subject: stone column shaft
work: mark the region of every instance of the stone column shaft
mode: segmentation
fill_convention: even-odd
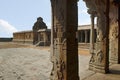
[[[46,40],[47,42],[46,36],[46,32],[44,32],[44,37],[43,35],[44,41],[44,46],[46,46]]]
[[[90,53],[93,53],[94,47],[94,19],[95,15],[93,14],[91,14],[91,25],[90,38]]]
[[[88,32],[89,31],[85,30],[85,43],[89,42],[88,41]]]
[[[80,35],[81,39],[81,43],[83,43],[83,37],[84,39],[83,35],[83,31],[81,29],[81,37]]]
[[[52,40],[53,40],[52,44],[53,50],[52,57],[50,57],[54,59],[52,59],[53,64],[53,68],[51,74],[51,79],[49,80],[79,80],[78,71],[79,71],[78,68],[78,44],[76,36],[76,34],[78,26],[78,10],[77,12],[78,8],[77,3],[78,0],[51,0],[52,7],[53,25],[52,30],[53,28],[52,36],[53,34]],[[69,17],[70,16],[72,17]]]
[[[118,12],[118,31],[119,29],[118,34],[118,39],[119,37],[118,42],[118,62],[120,65],[120,5],[119,3]]]
[[[92,55],[89,63],[89,69],[93,70],[94,71],[102,73],[106,73],[109,72],[109,0],[95,0],[89,1],[91,0],[85,0],[86,2],[87,7],[89,8],[88,10],[89,14],[95,14],[97,13],[97,37],[96,41],[95,46],[90,47],[93,48],[93,51],[91,51]],[[92,42],[90,43],[94,43],[94,39],[90,41]],[[90,5],[93,4],[95,5]]]
[[[38,41],[40,41],[40,33],[38,33]]]

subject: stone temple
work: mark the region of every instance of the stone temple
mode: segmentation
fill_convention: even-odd
[[[23,43],[32,44],[38,45],[41,46],[50,46],[51,36],[51,29],[47,29],[47,27],[45,23],[43,21],[41,17],[40,16],[37,20],[37,23],[36,21],[33,27],[33,30],[22,31],[13,33],[13,42]],[[91,25],[81,25],[79,26],[78,27],[78,32],[77,30],[78,35],[77,33],[78,37],[78,44],[81,45],[86,45],[88,42],[88,46],[90,42],[90,33]],[[95,27],[95,34],[94,43],[96,40],[96,24]]]
[[[78,42],[90,42],[90,48],[91,58],[89,62],[89,69],[96,72],[105,73],[109,73],[109,67],[110,63],[114,64],[116,63],[120,63],[120,35],[119,37],[120,31],[120,0],[82,0],[85,2],[88,9],[88,13],[90,14],[91,20],[91,25],[88,31],[83,28],[81,31],[77,30],[81,27],[78,27],[78,1],[80,0],[50,0],[51,2],[52,21],[51,34],[51,62],[53,63],[53,67],[51,71],[50,80],[80,80],[80,78],[78,75]],[[14,33],[14,41],[19,41],[21,38],[22,42],[30,41],[34,44],[40,44],[40,40],[42,41],[44,45],[48,43],[44,41],[50,41],[50,39],[45,37],[45,33],[51,31],[46,28],[46,26],[44,22],[42,22],[42,18],[38,18],[36,23],[34,24],[33,28],[33,32],[24,32]],[[31,37],[22,33],[26,33],[31,34],[32,39],[27,39]],[[94,19],[97,18],[97,23],[95,29]],[[43,35],[44,34],[44,36],[38,37],[39,35]],[[15,35],[20,35],[21,33],[21,36],[17,36]],[[41,27],[38,25],[41,24]],[[44,33],[43,33],[41,32],[46,32]]]
[[[50,45],[51,37],[51,33],[50,29],[47,29],[47,27],[45,23],[44,23],[42,18],[40,17],[38,18],[37,19],[37,20],[34,25],[32,30],[17,32],[13,33],[13,41],[16,42],[23,43],[27,43],[36,45],[45,46],[49,46]]]

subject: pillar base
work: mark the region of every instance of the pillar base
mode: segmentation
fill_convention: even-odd
[[[109,72],[109,69],[105,69],[105,67],[101,65],[90,63],[89,66],[89,70],[96,71],[94,72],[104,73],[104,74]]]
[[[120,61],[116,58],[110,58],[110,63],[115,64],[120,64]]]

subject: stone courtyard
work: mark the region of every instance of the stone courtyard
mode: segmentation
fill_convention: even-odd
[[[22,46],[18,44],[16,49],[15,46],[17,44],[12,44],[12,46],[9,46],[10,43],[8,44],[9,48],[5,49],[5,46],[4,49],[0,49],[0,80],[49,80],[50,71],[52,66],[51,67],[51,63],[49,59],[50,53],[46,50],[41,49],[41,50],[36,48],[36,49],[32,47],[32,48],[27,46],[29,45],[24,45]],[[7,44],[2,43],[2,45],[1,44],[0,42],[0,46]],[[13,48],[10,48],[11,47]]]
[[[0,43],[0,80],[51,80],[49,79],[52,67],[52,63],[50,61],[50,48],[48,47],[34,47],[36,46],[25,44],[27,45],[12,43]],[[110,66],[110,73],[108,74],[95,73],[95,72],[88,70],[89,65],[90,54],[88,52],[89,50],[78,49],[81,51],[78,51],[83,53],[79,53],[79,75],[81,80],[119,80],[120,78],[120,65],[116,64]]]

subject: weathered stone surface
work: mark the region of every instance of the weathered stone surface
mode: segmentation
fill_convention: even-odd
[[[108,15],[107,8],[107,4],[106,0],[91,0],[93,1],[87,0],[83,0],[85,1],[88,8],[89,8],[88,11],[89,14],[96,14],[97,20],[97,37],[95,45],[93,49],[95,49],[91,51],[94,51],[90,53],[92,53],[92,56],[90,62],[90,67],[88,67],[92,70],[105,73],[108,72],[109,66],[108,68],[109,63],[108,62],[108,54],[107,56],[108,52],[108,40],[107,42],[108,38],[108,36],[109,32],[108,34],[109,29],[108,24],[108,19],[106,18],[109,18],[105,15]]]
[[[79,80],[78,73],[78,46],[76,36],[77,29],[78,25],[77,20],[78,22],[77,17],[78,17],[77,12],[77,0],[51,0],[52,10],[53,17],[52,36],[53,40],[52,38],[53,42],[52,40],[53,49],[52,47],[53,50],[51,54],[52,54],[52,59],[51,59],[53,63],[53,68],[51,74],[51,80]],[[72,17],[69,17],[70,16]]]
[[[29,31],[25,31],[17,32],[13,33],[13,42],[22,43],[27,43],[32,44],[33,42],[33,31],[31,30],[27,30]]]
[[[118,10],[118,6],[116,5],[116,1],[118,0],[114,0],[114,2],[111,2],[110,5],[110,36],[109,34],[110,38],[109,36],[110,40],[110,53],[109,51],[110,55],[110,62],[113,63],[119,63],[120,59],[119,54],[120,51],[118,50],[120,49],[119,46],[119,38],[118,33],[119,35],[119,30],[118,17],[118,13],[119,15]]]

